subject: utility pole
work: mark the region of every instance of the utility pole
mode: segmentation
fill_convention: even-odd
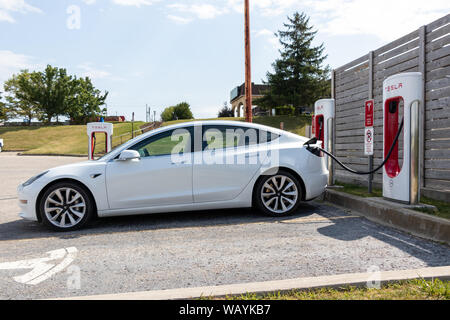
[[[154,110],[154,113],[153,122],[156,122],[156,110]]]
[[[146,121],[147,123],[151,121],[151,107],[148,107],[147,103],[146,106]]]
[[[134,137],[134,112],[132,112],[132,131],[131,134],[133,140]]]
[[[250,39],[250,15],[249,0],[245,0],[245,92],[246,98],[245,96],[246,106],[246,122],[252,122],[252,93],[251,70],[251,62]]]

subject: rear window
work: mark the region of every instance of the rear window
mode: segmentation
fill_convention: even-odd
[[[213,125],[208,125],[203,127],[203,150],[207,148],[210,149],[227,148],[232,147],[247,146],[265,143],[273,141],[281,135],[269,131],[237,126]]]

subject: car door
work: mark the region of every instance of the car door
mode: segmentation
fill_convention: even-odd
[[[163,132],[137,143],[128,149],[139,151],[140,159],[124,161],[114,160],[108,162],[106,172],[107,193],[110,209],[117,209],[140,208],[169,205],[192,204],[193,200],[192,189],[192,145],[191,138],[192,128],[185,128]]]
[[[202,127],[202,148],[194,153],[193,180],[194,203],[221,201],[231,200],[238,196],[258,171],[262,165],[261,155],[258,143],[260,130],[240,126],[218,125],[207,125]]]

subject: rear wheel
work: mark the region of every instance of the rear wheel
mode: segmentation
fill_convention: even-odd
[[[296,210],[300,204],[301,200],[302,191],[300,183],[297,178],[287,171],[280,171],[276,175],[266,176],[259,180],[254,195],[256,204],[259,209],[266,214],[272,216],[286,216],[291,214],[296,211]]]
[[[51,186],[47,189],[41,199],[39,208],[43,223],[54,230],[61,231],[69,231],[78,229],[84,226],[91,218],[94,214],[94,203],[87,191],[82,187],[77,184],[69,182],[62,182]]]

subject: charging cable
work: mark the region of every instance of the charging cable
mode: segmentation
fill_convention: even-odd
[[[365,172],[355,170],[347,166],[337,159],[334,155],[323,149],[317,146],[311,146],[309,145],[317,142],[317,138],[314,138],[305,143],[306,146],[309,151],[320,151],[326,154],[332,158],[335,161],[344,169],[352,173],[359,175],[369,175],[374,173],[381,169],[383,167],[390,157],[394,149],[394,148],[398,141],[400,135],[403,128],[404,123],[404,119],[402,118],[398,131],[391,146],[387,155],[383,162],[382,161],[381,165],[371,171]]]

